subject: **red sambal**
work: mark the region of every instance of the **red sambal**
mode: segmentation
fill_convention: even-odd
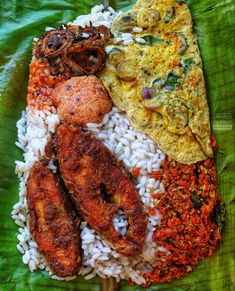
[[[144,276],[146,280],[146,286],[152,283],[164,282],[187,275],[200,260],[213,254],[221,237],[221,230],[218,222],[215,217],[215,209],[220,207],[221,197],[217,194],[216,171],[214,161],[208,158],[204,161],[191,165],[185,165],[166,159],[163,163],[163,172],[162,179],[165,189],[165,193],[158,196],[159,199],[155,206],[161,214],[161,223],[154,233],[153,238],[157,245],[166,248],[166,252],[158,251],[155,255],[158,263],[152,272],[147,272]]]
[[[61,76],[63,75],[54,76],[51,67],[46,59],[41,59],[34,57],[30,65],[30,74],[28,86],[27,99],[27,104],[34,107],[34,105],[38,111],[53,105],[51,98],[51,94],[56,85],[63,81],[68,79],[68,76]]]

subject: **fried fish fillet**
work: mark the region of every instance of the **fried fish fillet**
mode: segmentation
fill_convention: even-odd
[[[118,252],[124,255],[129,256],[140,254],[146,237],[147,221],[147,217],[139,196],[133,184],[124,170],[118,163],[115,158],[107,148],[99,141],[89,133],[79,128],[75,128],[65,124],[58,127],[55,140],[57,156],[59,162],[61,175],[68,190],[78,210],[91,227],[112,247]],[[128,229],[126,235],[122,236],[115,229],[113,223],[113,218],[118,209],[122,209],[128,222]],[[106,193],[106,200],[102,197],[105,191]]]
[[[78,232],[79,222],[75,215],[75,211],[71,206],[65,194],[59,185],[57,180],[50,170],[44,166],[41,162],[36,162],[32,168],[28,179],[27,192],[27,200],[29,212],[29,217],[30,231],[38,245],[39,249],[45,257],[47,262],[53,273],[61,277],[65,277],[75,275],[77,274],[81,265],[81,257],[79,254],[79,247]]]

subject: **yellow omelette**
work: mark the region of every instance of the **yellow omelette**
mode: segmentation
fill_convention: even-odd
[[[134,128],[149,135],[159,147],[171,158],[181,163],[191,164],[213,156],[210,140],[210,120],[201,60],[196,38],[193,33],[191,16],[188,6],[181,0],[157,0],[149,1],[139,0],[132,9],[117,16],[113,22],[112,31],[115,36],[113,42],[107,47],[108,57],[106,65],[100,76],[109,92],[115,105],[126,112]],[[127,45],[122,43],[115,44],[115,39],[125,33],[132,33],[134,42]]]

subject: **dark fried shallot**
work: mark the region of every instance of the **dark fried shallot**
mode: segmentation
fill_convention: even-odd
[[[52,30],[47,32],[41,41],[41,42],[39,50],[40,50],[40,55],[47,58],[57,57],[62,51],[71,45],[74,39],[74,35],[68,30]]]
[[[81,30],[80,31],[80,35],[77,37],[81,38],[79,39],[85,42],[86,41],[90,43],[93,42],[99,38],[99,33],[96,27],[86,27]]]
[[[63,60],[66,65],[67,65],[75,72],[79,75],[92,75],[98,72],[103,68],[105,61],[106,55],[104,50],[103,47],[97,45],[89,44],[85,45],[78,43],[78,44],[71,47],[64,52],[63,56]]]
[[[103,25],[101,25],[97,27],[97,29],[101,38],[101,40],[105,41],[105,42],[109,40],[112,36],[112,35],[109,29],[108,29]]]
[[[108,28],[102,25],[97,27],[92,26],[83,28],[75,26],[63,26],[59,29],[49,31],[35,43],[34,49],[34,53],[36,57],[46,58],[53,69],[53,74],[57,75],[60,74],[66,74],[71,72],[75,75],[90,75],[99,72],[104,66],[106,54],[105,55],[104,46],[112,35]]]

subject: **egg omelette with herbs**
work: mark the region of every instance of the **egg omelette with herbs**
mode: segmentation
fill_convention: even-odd
[[[108,57],[105,69],[99,74],[109,92],[115,105],[126,112],[134,128],[148,134],[168,156],[178,162],[185,164],[192,164],[213,156],[210,138],[211,134],[209,113],[201,60],[196,38],[193,32],[191,15],[188,7],[183,1],[175,0],[143,1],[139,0],[132,9],[119,15],[113,22],[112,31],[115,36],[130,32],[134,34],[135,39],[140,38],[140,42],[134,42],[127,45],[119,44],[112,44],[107,47]]]

